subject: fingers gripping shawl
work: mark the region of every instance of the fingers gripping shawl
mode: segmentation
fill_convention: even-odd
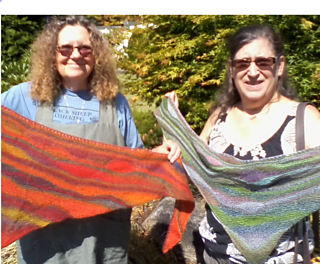
[[[1,216],[2,248],[32,231],[54,222],[58,222],[68,218],[82,218],[104,213],[121,208],[131,207],[167,196],[177,198],[174,212],[163,249],[165,253],[179,242],[186,227],[187,222],[194,207],[194,201],[187,182],[186,175],[175,168],[167,159],[166,155],[159,154],[143,149],[134,149],[95,142],[68,135],[38,124],[2,106],[1,119],[2,138],[1,145],[2,164],[1,189],[2,205]]]
[[[229,155],[214,152],[203,142],[189,126],[171,99],[164,98],[161,106],[155,113],[166,137],[175,141],[181,146],[183,158],[183,165],[189,176],[198,188],[225,229],[237,247],[246,258],[249,263],[262,264],[276,246],[282,234],[301,219],[320,208],[320,147],[306,150],[290,155],[283,155],[258,161],[243,161]]]

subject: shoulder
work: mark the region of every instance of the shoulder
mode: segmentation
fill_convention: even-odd
[[[211,114],[210,117],[209,117],[207,122],[208,122],[213,126],[216,122],[218,119],[219,115],[221,111],[221,108],[220,107],[216,108]]]
[[[116,103],[119,127],[125,140],[126,146],[133,148],[144,148],[144,146],[139,134],[139,133],[136,127],[128,101],[125,96],[121,93],[118,93],[115,99]]]
[[[281,113],[285,115],[292,116],[296,116],[297,108],[299,104],[299,102],[295,100],[290,99],[284,96],[281,96],[280,100],[273,103],[274,109],[276,110],[275,112]]]
[[[30,82],[25,82],[14,86],[8,90],[3,93],[2,92],[2,96],[12,96],[10,97],[16,96],[20,94],[25,96],[29,96],[30,95],[31,87]]]
[[[119,92],[115,98],[115,100],[118,107],[118,105],[121,106],[129,106],[127,98],[120,92]]]
[[[212,128],[218,119],[221,110],[220,106],[219,108],[215,109],[210,116],[207,121],[199,137],[207,143],[210,135],[210,132]]]
[[[306,106],[305,113],[306,118],[308,118],[318,120],[320,119],[320,113],[318,109],[314,106],[309,104],[309,105]]]
[[[311,105],[307,105],[305,111],[305,135],[306,147],[309,148],[320,146],[320,136],[319,138],[320,132],[320,113],[318,109],[315,106]]]
[[[132,115],[131,109],[128,102],[127,98],[121,93],[119,92],[115,98],[116,105],[118,116],[118,118],[128,119],[128,118],[130,119]]]
[[[118,119],[120,126],[125,126],[132,121],[133,117],[132,116],[132,112],[127,99],[126,98],[123,94],[119,92],[115,98],[116,106],[117,111]]]
[[[33,119],[34,116],[37,108],[37,103],[33,100],[32,100],[30,96],[31,86],[29,82],[25,82],[18,85],[14,86],[7,91],[1,94],[1,105],[2,105],[28,118]]]

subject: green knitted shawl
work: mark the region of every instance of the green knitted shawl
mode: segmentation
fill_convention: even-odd
[[[160,107],[155,113],[166,137],[173,140],[179,144],[182,151],[184,167],[191,179],[198,188],[225,229],[237,247],[246,258],[249,263],[260,264],[264,262],[276,246],[282,234],[296,223],[313,212],[320,209],[320,147],[309,149],[288,155],[282,155],[257,161],[242,161],[232,156],[215,152],[208,147],[189,126],[171,99],[164,98]]]

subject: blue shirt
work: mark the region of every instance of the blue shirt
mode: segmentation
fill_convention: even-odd
[[[91,123],[98,122],[100,105],[99,100],[88,91],[83,91],[75,92],[64,87],[62,95],[57,98],[53,112],[53,122],[62,124]],[[39,103],[30,98],[30,91],[31,87],[29,82],[25,82],[13,87],[1,95],[1,105],[2,105],[10,109],[31,120],[35,121],[36,114]],[[126,146],[133,148],[145,148],[135,125],[130,107],[127,100],[122,93],[118,93],[115,99],[116,103],[119,127],[124,139]]]

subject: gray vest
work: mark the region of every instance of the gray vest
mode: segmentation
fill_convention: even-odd
[[[52,108],[48,107],[39,107],[37,112],[35,121],[46,126],[59,131],[75,136],[96,141],[116,145],[123,146],[125,145],[123,135],[122,135],[118,125],[117,111],[115,101],[110,101],[104,105],[100,104],[100,113],[99,122],[86,124],[61,124],[52,122],[53,118],[53,112]]]
[[[124,209],[92,217],[81,219],[68,219],[58,223],[51,224],[43,228],[34,231],[20,239],[17,244],[18,250],[18,264],[65,264],[69,263],[86,264],[90,263],[117,264],[127,264],[130,235],[130,223],[131,209]],[[52,122],[53,112],[52,108],[48,107],[39,107],[36,116],[36,122],[71,135],[83,138],[121,146],[125,145],[123,136],[118,126],[117,110],[114,101],[110,102],[105,105],[100,104],[100,117],[98,122],[89,124],[58,124]]]

